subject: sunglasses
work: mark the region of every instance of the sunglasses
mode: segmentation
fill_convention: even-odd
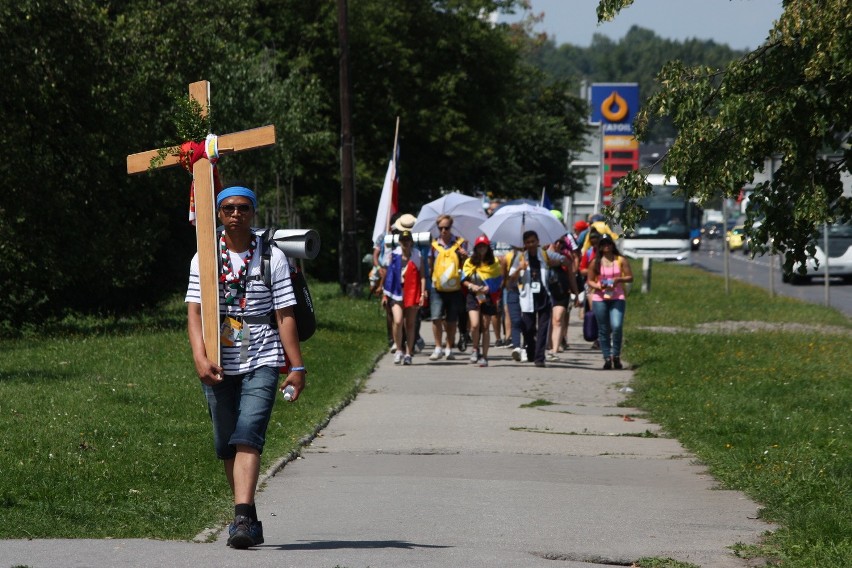
[[[220,206],[220,210],[224,213],[228,215],[232,214],[236,211],[244,214],[250,212],[252,208],[250,204],[236,204],[238,205],[230,204]]]
[[[438,229],[442,231],[447,230],[447,231],[451,230],[452,226],[438,226]]]

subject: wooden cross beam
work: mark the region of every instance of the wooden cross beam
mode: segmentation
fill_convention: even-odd
[[[213,178],[213,164],[204,156],[193,164],[193,175],[195,190],[197,248],[199,259],[202,323],[203,337],[208,359],[217,365],[221,364],[219,321],[219,292],[218,263],[216,245],[216,217]],[[267,126],[218,136],[219,155],[272,146],[275,142],[274,126]],[[148,171],[152,159],[158,156],[158,150],[151,150],[127,156],[127,174],[136,174]],[[204,117],[209,109],[210,92],[208,80],[189,84],[189,96],[200,104]],[[169,155],[158,168],[164,168],[179,165],[179,156]]]

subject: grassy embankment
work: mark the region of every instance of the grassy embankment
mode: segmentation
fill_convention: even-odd
[[[772,557],[786,567],[852,567],[852,430],[850,422],[852,415],[852,322],[834,310],[783,298],[770,299],[765,291],[733,281],[730,295],[724,295],[723,280],[692,268],[655,264],[651,294],[633,293],[628,301],[625,357],[637,368],[631,404],[648,410],[651,418],[698,455],[725,487],[741,489],[763,505],[762,517],[783,527],[767,538],[764,548],[736,546],[739,555]],[[735,324],[724,331],[700,332],[699,325],[730,321],[767,323],[760,325]],[[655,331],[651,327],[681,327],[677,332]]]
[[[193,366],[185,330],[185,307],[180,297],[157,313],[121,321],[88,319],[67,321],[48,336],[0,342],[0,432],[0,538],[55,537],[144,537],[186,540],[232,515],[227,484],[219,461],[215,458],[207,409]],[[336,406],[356,392],[385,343],[384,324],[376,303],[338,297],[336,285],[312,285],[321,329],[303,346],[309,386],[296,404],[276,403],[263,458],[263,470],[297,447],[299,440],[310,433]]]

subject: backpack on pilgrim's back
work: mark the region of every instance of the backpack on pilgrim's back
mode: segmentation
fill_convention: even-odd
[[[432,242],[432,246],[435,250],[435,254],[432,272],[432,278],[433,284],[436,290],[442,292],[452,292],[461,290],[461,267],[457,251],[464,241],[460,236],[453,245],[448,248],[444,248],[435,241]]]
[[[253,228],[254,234],[259,238],[260,274],[251,278],[262,281],[267,288],[271,288],[271,259],[273,246],[278,248],[287,255],[291,281],[296,301],[293,307],[300,342],[308,340],[316,332],[316,319],[312,297],[303,273],[293,261],[294,258],[315,259],[319,251],[320,241],[318,233],[313,230],[277,230],[270,228],[263,229]],[[270,314],[270,325],[276,326],[275,314],[273,310]],[[217,234],[221,235],[222,227],[218,228]],[[222,260],[219,256],[220,272]]]

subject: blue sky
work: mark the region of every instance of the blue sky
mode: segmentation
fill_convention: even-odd
[[[682,41],[689,38],[710,39],[737,49],[754,49],[764,41],[773,23],[782,13],[781,0],[635,0],[634,4],[623,10],[613,21],[598,25],[596,18],[597,0],[532,0],[533,13],[545,12],[545,20],[535,30],[547,32],[558,44],[568,43],[583,47],[589,47],[593,33],[599,33],[616,40],[621,39],[633,24],[652,30],[662,38]]]

